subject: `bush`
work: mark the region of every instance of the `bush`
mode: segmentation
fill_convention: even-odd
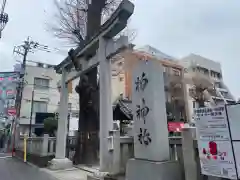
[[[53,117],[49,117],[45,119],[44,122],[44,132],[48,134],[50,135],[48,136],[55,136],[55,132],[57,131],[58,124],[57,120]]]

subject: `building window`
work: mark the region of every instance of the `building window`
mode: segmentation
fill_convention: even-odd
[[[200,67],[196,67],[196,72],[201,72],[201,68]]]
[[[44,65],[43,63],[38,63],[37,65],[38,67],[42,67],[43,69]]]
[[[210,72],[206,69],[203,69],[205,75],[208,75],[209,73]]]
[[[72,103],[68,103],[68,111],[70,111],[71,113],[72,109]]]
[[[211,76],[215,78],[219,78],[220,79],[221,78],[221,74],[217,72],[211,71]]]
[[[15,105],[15,99],[8,99],[7,101],[8,107],[14,107]]]
[[[40,112],[47,112],[47,102],[41,101],[33,101],[33,113]]]
[[[34,89],[48,89],[49,87],[49,79],[40,78],[36,78],[35,76],[34,81]]]
[[[196,108],[196,101],[193,101],[193,108]]]

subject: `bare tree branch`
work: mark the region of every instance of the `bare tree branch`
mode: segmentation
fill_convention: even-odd
[[[86,34],[86,25],[87,7],[85,3],[85,0],[64,0],[60,1],[54,0],[54,2],[57,12],[54,18],[54,22],[49,22],[50,31],[54,34],[53,35],[60,39],[67,40],[67,42],[72,44],[74,45],[78,45],[83,41],[84,41]]]
[[[48,29],[53,35],[59,39],[65,40],[69,43],[75,46],[79,45],[86,39],[94,34],[97,30],[99,25],[99,21],[101,22],[100,25],[104,23],[118,7],[122,0],[92,0],[92,4],[87,5],[87,0],[54,0],[54,4],[57,12],[54,17],[52,22],[48,22]],[[134,40],[137,34],[135,29],[130,29],[128,27],[118,35],[124,35],[129,37],[130,42]],[[103,14],[98,20],[97,14]],[[94,8],[99,6],[102,8]]]
[[[189,95],[197,102],[199,107],[203,107],[205,106],[205,102],[209,101],[211,98],[211,94],[215,93],[213,84],[209,78],[205,75],[199,72],[191,72],[190,74],[192,87],[191,88],[189,91]]]

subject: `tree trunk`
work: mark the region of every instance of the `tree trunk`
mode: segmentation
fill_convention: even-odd
[[[107,0],[92,0],[92,4],[89,5],[87,16],[87,35],[86,39],[87,41],[93,37],[98,31],[100,29],[101,23],[101,17],[102,11],[105,5],[105,1]],[[92,56],[93,55],[95,54],[97,49],[98,49],[98,43],[97,43],[88,50]]]
[[[95,68],[86,74],[89,80],[89,82],[93,88],[94,90],[91,95],[92,107],[91,111],[89,112],[88,113],[87,122],[87,127],[88,137],[86,141],[86,154],[87,161],[85,161],[89,164],[96,164],[98,160],[98,155],[99,147],[98,149],[99,143],[99,139],[98,135],[99,129],[99,93],[97,79],[97,68]]]
[[[93,163],[98,159],[97,155],[98,153],[99,139],[98,135],[99,129],[99,93],[97,81],[97,68],[94,69],[87,73],[88,81],[95,91],[91,97],[92,105],[93,103],[93,108],[91,112],[84,112],[83,108],[81,108],[87,104],[80,104],[79,118],[78,137],[77,142],[76,149],[73,162],[76,164],[85,163],[90,164],[88,163]],[[106,0],[92,0],[92,4],[89,5],[87,15],[87,35],[86,40],[91,39],[94,34],[97,33],[100,28],[101,24],[101,14],[103,9],[105,5]],[[98,47],[98,43],[96,46],[92,47],[90,55],[94,56]]]
[[[101,15],[102,11],[105,6],[105,4],[106,0],[92,0],[92,4],[89,5],[87,15],[87,38],[85,39],[89,40],[99,29],[101,25]]]
[[[85,114],[82,109],[84,109],[80,107],[79,118],[78,131],[77,138],[77,142],[75,150],[75,153],[73,159],[73,164],[78,165],[76,164],[84,163],[85,161],[84,156],[86,149],[85,143],[86,135],[86,127],[85,122],[86,124]]]

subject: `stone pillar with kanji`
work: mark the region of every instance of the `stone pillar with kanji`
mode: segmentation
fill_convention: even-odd
[[[144,180],[148,179],[155,180],[160,180],[164,179],[173,180],[179,180],[180,178],[178,163],[171,161],[170,162],[168,133],[165,100],[164,82],[163,75],[163,68],[159,62],[155,61],[140,61],[133,70],[132,89],[132,105],[134,124],[133,128],[134,138],[134,159],[129,160],[127,165],[126,178],[129,180]]]

